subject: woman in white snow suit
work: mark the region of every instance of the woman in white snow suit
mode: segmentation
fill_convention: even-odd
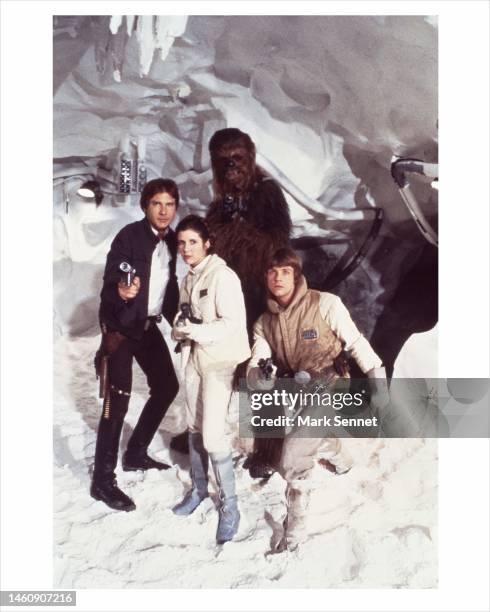
[[[189,215],[182,220],[176,228],[178,251],[190,268],[181,285],[179,309],[172,332],[174,339],[181,342],[182,366],[185,375],[186,413],[188,427],[192,486],[182,501],[173,508],[174,513],[180,515],[190,515],[208,495],[208,458],[210,458],[219,489],[220,506],[218,528],[216,538],[218,543],[229,542],[237,532],[240,516],[238,511],[230,443],[225,433],[226,419],[233,390],[233,379],[236,366],[250,356],[246,324],[246,315],[243,295],[239,278],[226,264],[224,260],[212,253],[209,231],[205,221],[196,215]]]

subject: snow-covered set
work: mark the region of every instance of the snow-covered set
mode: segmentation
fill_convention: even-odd
[[[437,363],[437,248],[414,220],[414,212],[435,228],[437,223],[437,193],[423,171],[411,183],[413,198],[392,177],[393,159],[404,158],[437,165],[437,20],[422,16],[58,16],[54,18],[54,353],[55,357],[54,456],[54,587],[59,588],[262,588],[302,587],[433,588],[437,586],[437,442],[429,439],[348,439],[353,468],[340,475],[315,467],[306,495],[287,493],[290,503],[305,506],[302,543],[295,549],[271,555],[286,515],[286,482],[277,472],[266,482],[253,479],[243,467],[246,449],[234,444],[233,467],[241,525],[234,539],[216,548],[220,484],[210,470],[209,494],[188,517],[171,512],[191,487],[191,457],[171,450],[170,439],[186,429],[185,382],[168,321],[154,322],[165,341],[181,387],[150,443],[150,455],[171,468],[166,470],[126,471],[117,463],[118,484],[137,505],[133,512],[118,512],[89,496],[97,431],[102,408],[92,361],[100,342],[99,309],[106,255],[119,230],[143,218],[139,200],[144,183],[159,177],[173,178],[180,190],[180,202],[174,224],[191,212],[204,217],[213,199],[213,173],[208,147],[211,136],[224,127],[236,127],[250,135],[257,149],[257,163],[282,191],[291,214],[293,247],[301,256],[308,282],[340,297],[355,324],[391,373],[432,377]],[[127,414],[120,430],[121,451],[125,449],[148,396],[147,378],[135,363]],[[225,347],[237,362],[246,357],[245,338],[237,337]],[[89,180],[100,187],[97,199],[86,199],[78,191]],[[176,275],[180,286],[189,269],[177,256]],[[238,420],[233,400],[228,417],[230,431]],[[194,458],[202,451],[197,440]]]

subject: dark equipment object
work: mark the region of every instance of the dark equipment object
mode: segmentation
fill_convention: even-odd
[[[248,457],[243,466],[244,468],[249,470],[251,478],[258,479],[269,479],[275,471],[280,459],[282,450],[283,442],[283,438],[256,438],[254,441],[254,451],[252,456]],[[258,365],[261,370],[262,374],[267,381],[272,379],[273,365],[272,358],[259,359]]]
[[[259,360],[258,365],[265,380],[271,380],[271,376],[273,371],[272,358],[267,358],[265,359],[263,358]]]
[[[186,321],[196,324],[202,324],[203,320],[198,318],[193,315],[191,305],[188,303],[182,303],[180,308],[181,312],[177,321],[177,326],[181,326],[185,325]]]
[[[170,448],[175,451],[179,452],[183,454],[189,454],[189,450],[188,441],[189,433],[187,430],[179,434],[171,439]]]
[[[94,358],[94,365],[96,377],[99,381],[99,398],[104,399],[107,395],[109,387],[108,370],[108,360],[109,356],[105,354],[101,343],[101,347],[97,351]]]
[[[136,273],[136,269],[132,267],[129,263],[125,262],[122,262],[119,267],[120,270],[124,273],[124,277],[122,278],[122,282],[123,282],[129,287],[132,283]]]
[[[180,307],[180,314],[177,320],[176,325],[177,327],[181,327],[185,326],[187,321],[197,324],[202,324],[203,320],[198,318],[193,315],[191,305],[188,303],[182,303]],[[178,354],[181,352],[181,342],[179,341],[176,346],[174,352]],[[184,442],[184,446],[188,443]]]
[[[104,406],[106,410],[108,404],[110,385],[108,371],[108,367],[110,355],[114,353],[118,348],[122,341],[124,341],[124,336],[120,333],[116,331],[109,331],[106,326],[102,323],[102,336],[100,345],[94,357],[94,365],[96,377],[99,381],[99,398],[104,399]]]
[[[268,479],[276,471],[276,467],[280,460],[284,441],[283,438],[257,438],[255,440],[254,453],[246,459],[242,467],[249,470],[250,477],[256,479]]]
[[[384,213],[382,209],[373,206],[374,218],[370,230],[363,243],[356,254],[349,263],[342,268],[336,267],[334,268],[325,280],[321,290],[328,291],[335,287],[348,277],[359,265],[363,261],[379,233],[384,217]]]
[[[120,171],[119,188],[119,192],[121,193],[130,194],[132,187],[132,178],[133,170],[132,166],[133,164],[132,160],[123,158],[120,162]]]
[[[368,209],[374,213],[373,221],[369,231],[361,246],[349,262],[344,265],[339,261],[337,265],[332,269],[322,281],[316,282],[307,277],[308,287],[321,291],[330,291],[347,278],[360,264],[365,258],[367,254],[378,235],[383,221],[384,215],[383,210],[376,207]],[[330,244],[330,238],[312,237],[299,237],[291,240],[291,247],[295,250],[305,250]]]
[[[407,174],[415,173],[438,180],[438,164],[424,162],[421,160],[413,158],[395,158],[391,165],[391,173],[394,180],[397,185],[400,194],[419,230],[429,243],[437,247],[438,245],[438,237],[426,218],[410,188],[410,183]]]
[[[248,199],[240,194],[235,194],[227,193],[224,197],[222,201],[222,206],[223,212],[226,218],[232,218],[236,212],[240,217],[246,214],[248,210]]]

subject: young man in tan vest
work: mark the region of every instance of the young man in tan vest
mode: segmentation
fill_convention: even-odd
[[[385,406],[387,401],[386,376],[381,360],[358,329],[340,298],[334,294],[308,289],[302,270],[301,260],[291,249],[283,248],[276,251],[269,262],[266,272],[266,283],[268,291],[267,310],[255,323],[252,356],[248,366],[247,377],[249,388],[266,390],[271,388],[273,381],[265,380],[259,362],[263,359],[272,358],[278,376],[291,375],[300,372],[307,372],[312,377],[333,381],[347,374],[347,370],[342,370],[342,352],[347,351],[372,382],[371,406]],[[321,462],[339,474],[348,471],[353,463],[344,443],[334,438],[308,438],[291,436],[284,439],[277,468],[287,483],[286,494],[288,510],[284,525],[284,536],[277,546],[276,552],[286,548],[294,549],[304,535],[304,522],[309,494],[312,484],[308,480],[321,455],[329,459]]]

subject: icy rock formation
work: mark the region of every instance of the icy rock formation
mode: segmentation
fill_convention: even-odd
[[[427,321],[417,304],[409,304],[404,311],[390,306],[406,276],[426,254],[427,247],[400,198],[389,171],[393,153],[437,162],[437,32],[435,19],[413,16],[314,16],[87,17],[56,17],[54,32],[54,136],[55,178],[54,198],[56,263],[55,314],[59,333],[96,333],[96,300],[88,294],[99,289],[104,256],[116,231],[130,220],[141,217],[137,194],[117,196],[118,167],[123,141],[133,159],[139,154],[138,142],[144,139],[144,159],[149,179],[164,175],[174,178],[180,186],[183,204],[181,214],[191,211],[203,214],[212,197],[207,143],[214,130],[234,125],[251,134],[259,152],[320,206],[312,210],[289,197],[295,236],[324,238],[323,243],[301,249],[307,271],[315,281],[322,281],[337,263],[352,259],[369,231],[372,215],[366,214],[364,220],[332,221],[328,216],[328,210],[349,211],[376,206],[384,209],[385,220],[379,236],[361,265],[334,289],[346,302],[359,326],[370,337],[379,338],[380,353],[390,343],[391,329],[407,319],[406,331],[390,351],[395,354],[411,332],[432,328],[435,308]],[[107,194],[97,210],[76,196],[77,187],[90,175],[98,178]],[[413,189],[426,215],[435,224],[438,198],[427,182],[419,181]],[[434,305],[436,267],[432,267],[420,291]]]

